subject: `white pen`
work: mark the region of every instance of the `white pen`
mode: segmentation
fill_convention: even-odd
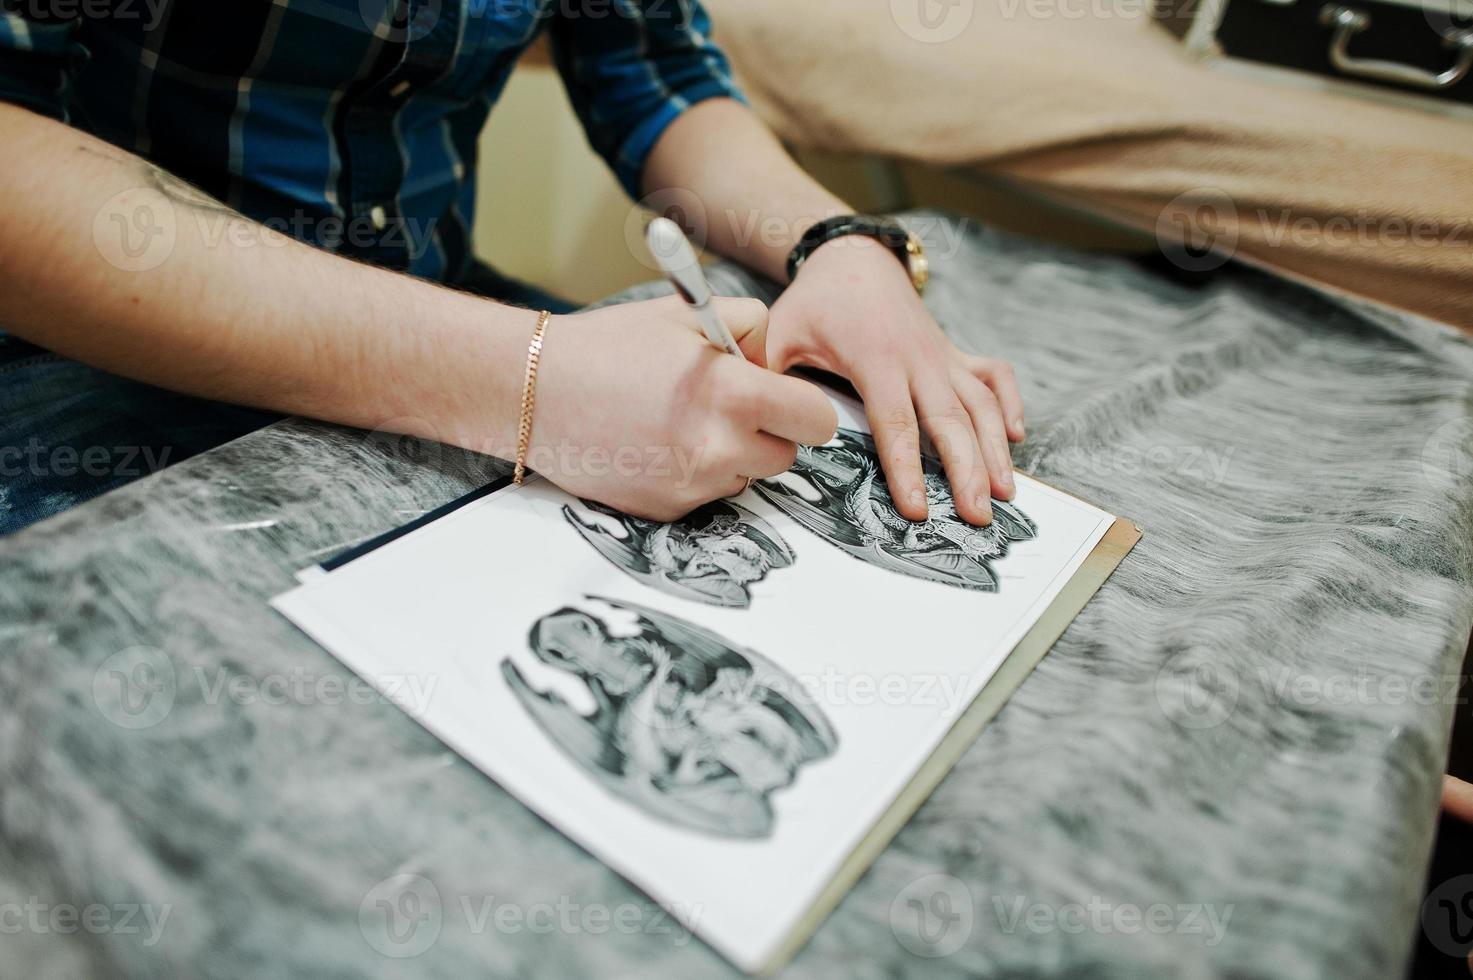
[[[728,353],[745,358],[731,332],[719,316],[712,301],[713,294],[692,246],[679,226],[669,218],[659,217],[650,222],[647,232],[647,240],[650,251],[669,280],[695,313],[704,334],[711,344]]]

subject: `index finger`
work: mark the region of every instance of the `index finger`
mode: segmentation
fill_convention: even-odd
[[[902,516],[913,522],[926,520],[928,511],[921,457],[920,429],[909,389],[902,375],[884,381],[857,385],[865,405],[892,501]]]
[[[781,375],[762,369],[751,372],[757,425],[759,430],[788,441],[809,446],[822,445],[832,440],[837,430],[837,413],[832,403],[819,387],[802,379]]]
[[[992,358],[967,356],[967,365],[971,374],[991,389],[997,399],[1006,427],[1007,437],[1014,442],[1021,442],[1024,437],[1024,412],[1023,401],[1013,368],[1007,362]]]

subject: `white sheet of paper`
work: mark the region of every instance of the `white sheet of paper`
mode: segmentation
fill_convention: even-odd
[[[797,556],[750,587],[751,608],[719,608],[652,589],[599,555],[564,518],[561,507],[579,503],[543,479],[496,492],[275,599],[276,608],[474,765],[650,895],[736,965],[751,972],[766,962],[862,838],[1109,529],[1111,515],[1020,475],[1016,505],[1037,524],[1037,535],[994,563],[1000,587],[990,594],[908,577],[863,562],[811,533],[749,489],[737,502],[771,522]],[[588,595],[657,609],[713,631],[739,649],[754,650],[783,668],[810,693],[838,736],[834,753],[800,767],[793,783],[768,795],[776,817],[769,837],[737,839],[674,825],[607,790],[547,736],[508,686],[500,665],[510,657],[534,689],[556,688],[582,713],[593,710],[593,698],[579,680],[532,657],[528,631],[541,617],[583,602]],[[842,426],[868,431],[857,405],[836,397]]]

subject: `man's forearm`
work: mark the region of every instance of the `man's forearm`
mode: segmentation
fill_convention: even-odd
[[[512,438],[530,314],[331,255],[244,218],[132,154],[24,110],[0,104],[0,158],[8,178],[0,186],[0,329],[106,370],[191,394],[371,428],[382,426],[481,448],[505,446]],[[481,432],[454,431],[468,417],[502,421]],[[480,402],[473,413],[453,403],[457,392],[476,391]],[[491,376],[454,383],[460,373],[485,370],[498,365]]]
[[[689,194],[700,206],[681,208],[706,246],[780,282],[786,282],[786,258],[807,229],[827,217],[848,212],[850,208],[801,169],[772,134],[743,104],[731,99],[711,99],[688,109],[670,126],[655,147],[645,168],[644,190],[678,207],[687,203],[681,199]]]

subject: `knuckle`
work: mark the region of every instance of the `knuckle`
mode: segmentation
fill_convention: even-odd
[[[909,406],[898,405],[891,408],[881,410],[877,415],[875,420],[878,426],[890,433],[897,435],[903,435],[907,433],[915,433],[917,428],[917,419]]]
[[[966,407],[957,399],[952,399],[943,409],[934,415],[928,417],[929,422],[952,428],[963,426],[970,429],[970,415]]]
[[[984,386],[974,393],[973,398],[976,408],[985,412],[995,412],[1000,404],[997,395],[989,388]]]
[[[703,459],[703,471],[713,483],[723,482],[733,473],[741,453],[741,446],[734,441],[722,440],[714,440],[707,446]]]

